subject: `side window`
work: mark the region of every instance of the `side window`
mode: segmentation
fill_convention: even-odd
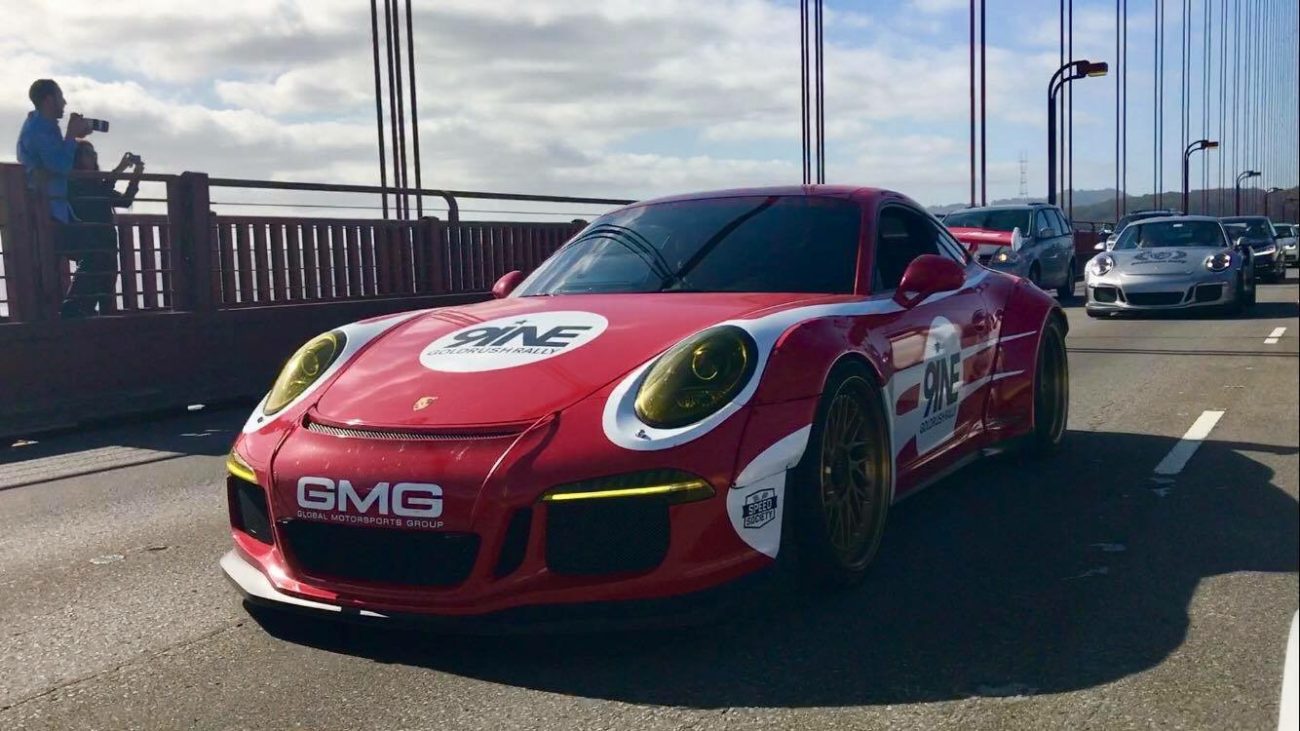
[[[896,289],[908,265],[916,258],[924,254],[940,255],[965,261],[958,253],[949,250],[950,243],[941,239],[946,235],[925,216],[901,206],[893,205],[882,208],[878,219],[873,266],[872,292],[879,293]]]
[[[1058,230],[1064,235],[1069,235],[1073,233],[1073,228],[1068,220],[1060,210],[1053,210],[1053,214],[1058,221]]]
[[[971,258],[969,251],[964,247],[949,233],[947,229],[942,226],[938,228],[938,242],[941,254],[946,254],[964,266],[970,262]]]
[[[1046,211],[1039,209],[1035,216],[1034,232],[1035,236],[1045,228],[1049,230],[1051,235],[1059,235],[1055,224],[1048,216]]]

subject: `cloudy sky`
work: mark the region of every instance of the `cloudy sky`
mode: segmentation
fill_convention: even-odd
[[[629,197],[741,185],[800,181],[798,14],[793,0],[415,0],[420,129],[427,187]],[[6,20],[0,30],[0,122],[15,136],[27,109],[26,88],[36,77],[53,76],[63,85],[71,110],[112,120],[112,133],[96,137],[102,161],[111,162],[129,149],[147,158],[150,172],[198,170],[221,176],[363,183],[379,182],[368,5],[364,0],[64,0],[38,3],[0,0]],[[827,181],[894,187],[929,205],[963,201],[968,185],[966,0],[826,0]],[[989,198],[1016,195],[1021,153],[1028,157],[1030,194],[1045,194],[1045,82],[1057,64],[1056,4],[1047,0],[989,0],[988,49]],[[1089,79],[1076,85],[1076,187],[1093,189],[1113,184],[1113,80]],[[1114,60],[1114,5],[1110,0],[1075,0],[1076,55]],[[1136,102],[1129,133],[1131,190],[1151,188],[1150,127],[1149,106]],[[1178,140],[1178,7],[1170,2],[1168,139]],[[1130,0],[1129,41],[1144,50],[1153,25],[1150,0]],[[1152,82],[1149,52],[1142,50],[1130,59],[1130,99],[1145,99]],[[1178,151],[1172,151],[1165,176],[1167,190],[1178,186]],[[4,146],[0,160],[14,159],[13,145]]]

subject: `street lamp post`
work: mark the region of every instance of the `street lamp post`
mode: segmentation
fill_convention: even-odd
[[[1234,215],[1241,215],[1241,207],[1240,196],[1241,182],[1245,179],[1262,175],[1259,171],[1248,170],[1239,174],[1236,178],[1234,189]]]
[[[1202,139],[1191,143],[1185,150],[1183,154],[1182,167],[1182,213],[1185,215],[1189,213],[1189,160],[1190,154],[1194,151],[1217,148],[1219,145],[1218,141]]]
[[[1264,216],[1268,218],[1269,212],[1269,195],[1273,193],[1282,191],[1285,189],[1278,187],[1273,187],[1266,190],[1264,194]]]
[[[1056,119],[1055,98],[1057,92],[1065,83],[1088,76],[1106,76],[1109,65],[1105,62],[1092,62],[1085,59],[1068,63],[1059,68],[1052,76],[1049,82],[1048,99],[1048,202],[1055,205],[1057,196],[1056,183]]]

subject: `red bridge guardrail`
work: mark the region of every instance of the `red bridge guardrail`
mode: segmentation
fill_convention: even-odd
[[[486,300],[496,279],[515,268],[529,273],[582,227],[582,222],[461,221],[459,199],[475,199],[616,206],[627,200],[462,191],[414,191],[380,187],[209,178],[201,173],[140,176],[141,180],[165,188],[166,214],[125,214],[115,218],[118,270],[109,313],[88,319],[61,319],[60,307],[72,270],[67,257],[54,252],[54,230],[43,197],[28,190],[21,166],[0,163],[0,437],[133,412],[260,396],[293,350],[312,335],[350,321],[407,310]],[[213,211],[212,190],[225,188],[386,195],[401,192],[443,201],[447,220],[431,216],[416,220],[223,215]],[[97,174],[112,180],[129,179],[129,174]]]

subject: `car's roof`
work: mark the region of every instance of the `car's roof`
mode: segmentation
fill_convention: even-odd
[[[1266,216],[1258,215],[1243,215],[1239,216],[1230,216],[1220,217],[1220,220],[1226,222],[1243,222],[1265,220],[1269,220]]]
[[[1219,219],[1215,217],[1203,215],[1176,215],[1172,216],[1164,216],[1145,218],[1139,222],[1133,222],[1145,225],[1155,223],[1197,221],[1219,223]]]
[[[971,211],[1021,210],[1026,210],[1042,208],[1058,208],[1058,206],[1051,205],[1039,202],[1030,202],[1021,204],[1007,204],[969,207],[952,211],[949,214],[953,214]]]
[[[628,206],[630,207],[671,202],[736,197],[761,196],[806,196],[831,197],[848,199],[872,194],[905,197],[894,191],[861,186],[833,185],[791,185],[783,186],[750,187],[692,192],[667,196],[639,201]]]

